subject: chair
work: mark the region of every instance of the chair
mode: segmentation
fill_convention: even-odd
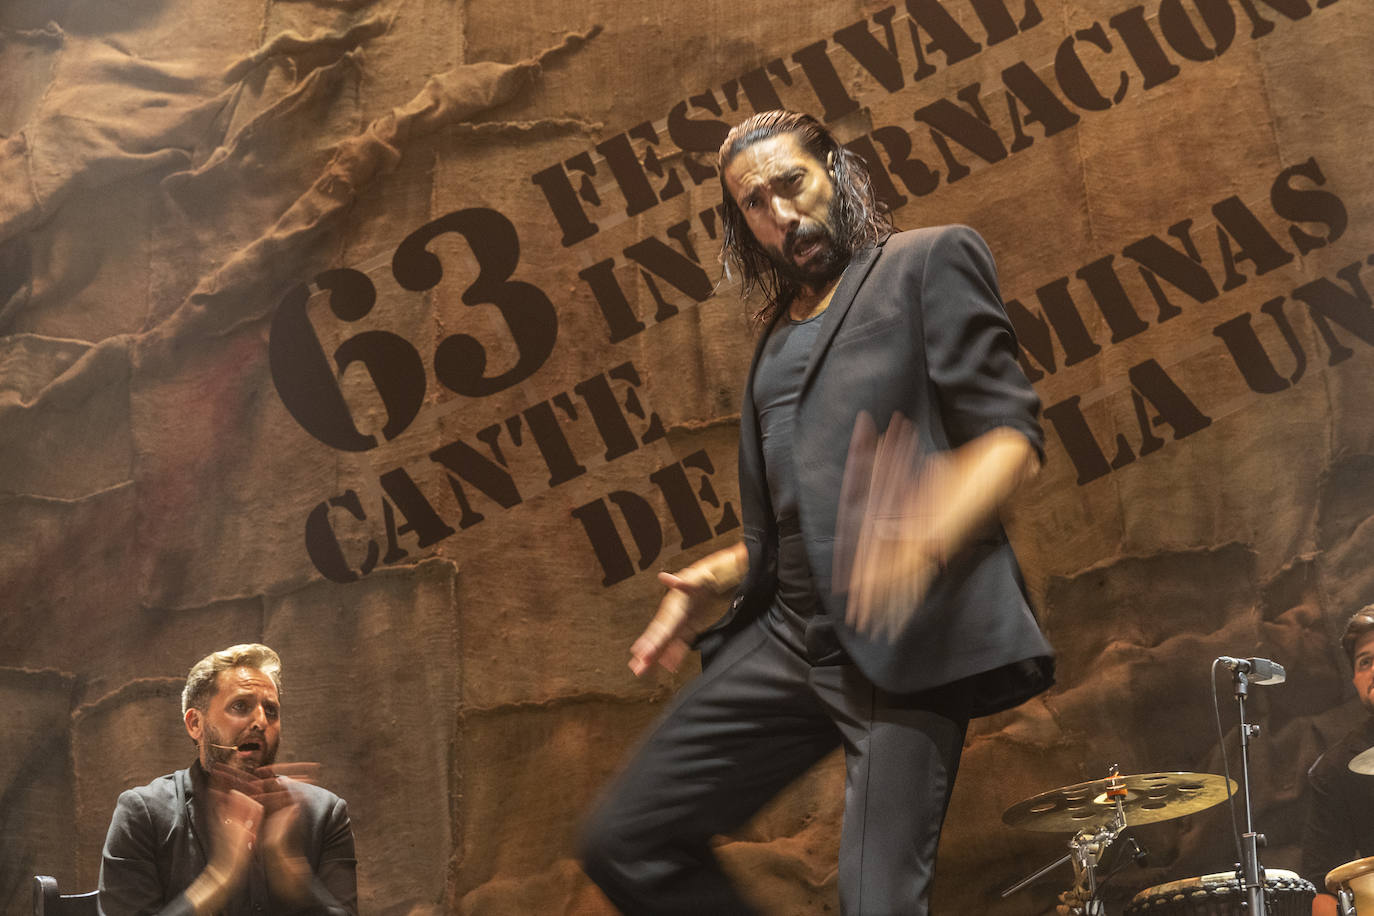
[[[60,894],[56,880],[48,876],[34,876],[33,916],[99,916],[98,891],[93,891],[83,894],[67,895]]]

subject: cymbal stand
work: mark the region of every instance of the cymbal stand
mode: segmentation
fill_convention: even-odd
[[[1266,843],[1265,836],[1254,831],[1253,823],[1248,754],[1250,738],[1260,735],[1260,726],[1247,724],[1245,717],[1245,699],[1248,694],[1249,681],[1244,670],[1238,668],[1233,672],[1234,682],[1234,692],[1239,709],[1243,797],[1246,831],[1242,836],[1242,862],[1238,864],[1237,871],[1245,890],[1249,916],[1267,916],[1264,888],[1263,869],[1259,861],[1258,847]]]
[[[1127,791],[1124,781],[1120,780],[1119,765],[1113,764],[1110,768],[1106,796],[1114,802],[1113,818],[1107,823],[1082,829],[1068,842],[1070,852],[1002,891],[1001,897],[1007,897],[1066,862],[1072,861],[1075,876],[1072,888],[1060,895],[1061,903],[1075,916],[1102,916],[1105,912],[1103,902],[1097,898],[1096,869],[1107,849],[1127,826],[1123,805]]]

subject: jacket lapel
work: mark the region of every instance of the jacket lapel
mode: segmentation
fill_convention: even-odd
[[[866,276],[882,250],[882,243],[876,246],[864,249],[855,254],[845,271],[828,307],[822,317],[821,327],[802,380],[799,397],[804,395],[819,366],[823,355],[830,345]]]
[[[210,801],[207,781],[197,761],[188,770],[178,773],[178,792],[184,796],[184,813],[190,828],[191,838],[201,857],[202,864],[210,859],[208,823]]]

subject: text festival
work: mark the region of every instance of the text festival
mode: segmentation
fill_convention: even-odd
[[[673,106],[664,121],[672,155],[658,156],[659,132],[648,120],[595,146],[620,199],[603,199],[591,150],[532,174],[567,247],[584,246],[599,233],[599,221],[639,216],[718,174],[702,157],[714,153],[732,120],[783,105],[777,86],[809,90],[827,122],[859,111],[831,59],[846,54],[890,94],[1042,24],[1033,0],[945,0],[906,0],[906,30],[898,28],[892,6],[794,52],[795,72],[780,58]],[[1053,55],[1053,86],[1025,61],[1001,70],[1006,117],[989,117],[978,82],[914,110],[915,127],[878,126],[847,144],[870,163],[878,192],[893,209],[1034,146],[1030,125],[1046,138],[1179,76],[1182,61],[1200,65],[1224,55],[1243,26],[1255,40],[1340,0],[1195,0],[1203,31],[1178,0],[1160,0],[1154,18],[1137,5],[1072,33]],[[1205,303],[1340,237],[1347,227],[1347,210],[1315,160],[1285,167],[1269,188],[1268,206],[1289,228],[1282,240],[1236,195],[1215,202],[1216,238],[1199,246],[1188,218],[1083,265],[1034,291],[1039,312],[1012,298],[1006,303],[1022,344],[1022,365],[1034,383],[1181,313],[1177,298]],[[429,453],[457,499],[458,517],[445,519],[405,465],[380,473],[377,505],[367,505],[351,487],[318,503],[305,522],[305,542],[314,565],[330,580],[348,582],[411,556],[402,539],[423,550],[483,520],[472,493],[506,510],[525,501],[506,454],[532,443],[549,475],[538,488],[554,488],[588,472],[559,423],[591,417],[608,463],[664,436],[663,424],[641,397],[639,370],[625,361],[477,432],[478,446],[456,438]],[[362,452],[379,446],[378,437],[358,431],[338,380],[356,363],[368,372],[387,414],[381,438],[393,440],[409,427],[424,403],[428,371],[420,350],[400,335],[376,328],[354,333],[327,356],[305,309],[315,291],[326,293],[332,315],[345,324],[366,318],[376,301],[376,287],[362,271],[338,267],[290,290],[274,315],[270,345],[271,374],[284,405],[305,430],[334,449]],[[459,332],[438,342],[429,365],[440,386],[466,398],[483,398],[519,385],[546,364],[558,341],[558,309],[543,290],[518,278],[520,243],[516,227],[496,209],[469,207],[432,220],[407,236],[396,249],[390,267],[398,286],[418,293],[437,286],[445,267],[427,246],[444,233],[463,237],[479,267],[461,301],[499,310],[515,365],[487,376],[487,348],[476,337]],[[610,344],[619,344],[681,312],[663,292],[668,286],[698,305],[716,289],[697,253],[700,232],[718,244],[718,212],[710,208],[674,224],[636,242],[619,252],[638,272],[656,306],[653,315],[636,314],[616,274],[616,256],[596,260],[577,274],[598,304]],[[1152,358],[1127,371],[1139,439],[1117,435],[1108,455],[1080,408],[1080,393],[1047,405],[1044,414],[1085,485],[1167,444],[1153,429],[1168,424],[1176,441],[1208,426],[1212,418]],[[617,489],[574,510],[610,587],[655,563],[663,547],[663,525],[647,498]],[[711,486],[714,462],[703,449],[650,474],[686,550],[738,526],[736,509]],[[1374,309],[1359,275],[1372,256],[1290,291],[1307,308],[1334,365],[1353,354],[1332,329],[1333,324],[1374,346]],[[1271,394],[1298,382],[1308,360],[1278,296],[1258,308],[1282,333],[1295,368],[1284,377],[1266,352],[1247,309],[1213,328],[1253,393]],[[373,531],[362,556],[349,558],[334,527],[342,516]],[[1152,314],[1142,314],[1117,271],[1137,269],[1151,297]],[[945,7],[970,4],[982,31],[971,35]],[[1089,300],[1103,318],[1109,341],[1097,340],[1081,312]],[[611,512],[617,510],[639,557],[633,560]]]

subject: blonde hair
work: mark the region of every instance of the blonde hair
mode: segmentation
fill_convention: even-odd
[[[238,644],[210,654],[199,661],[190,669],[182,695],[182,706],[183,716],[191,707],[204,711],[217,689],[217,679],[221,671],[239,667],[246,667],[260,670],[270,677],[280,696],[282,691],[281,672],[282,666],[280,658],[274,650],[262,644]]]

